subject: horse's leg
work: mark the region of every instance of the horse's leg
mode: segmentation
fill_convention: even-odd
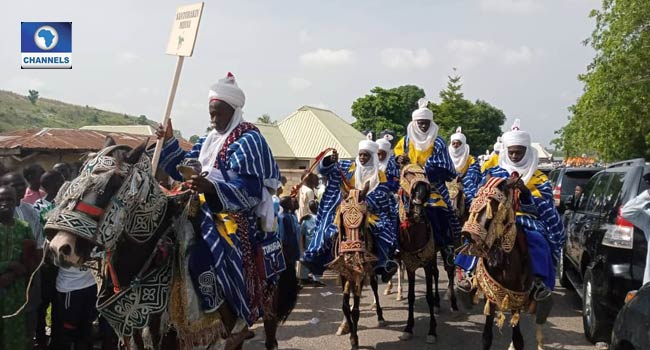
[[[543,350],[543,335],[542,330],[543,324],[537,324],[535,325],[536,329],[536,334],[537,346],[537,350]]]
[[[451,267],[447,269],[448,283],[448,293],[452,311],[458,311],[457,300],[455,293],[455,286],[454,288],[455,280],[455,267],[451,266],[453,267]]]
[[[133,332],[133,336],[132,339],[134,343],[138,349],[145,349],[145,343],[143,334],[143,330],[138,329]]]
[[[402,280],[404,277],[404,264],[400,261],[398,265],[397,266],[397,296],[394,300],[401,301],[402,301]]]
[[[489,350],[491,347],[493,339],[493,333],[494,315],[490,315],[486,316],[486,319],[482,336],[483,346],[483,350]]]
[[[277,330],[278,326],[278,321],[276,317],[270,316],[268,317],[264,317],[263,321],[264,325],[265,337],[265,346],[267,350],[278,350],[278,343],[276,337]]]
[[[515,350],[523,350],[524,348],[524,342],[519,323],[516,326],[512,327],[512,344]]]
[[[403,332],[400,336],[400,340],[409,340],[412,338],[414,323],[414,314],[415,292],[415,271],[411,271],[407,269],[408,285],[408,315],[407,324]]]
[[[384,318],[383,315],[383,311],[380,304],[379,298],[378,287],[377,276],[373,274],[370,279],[370,283],[371,287],[375,300],[376,307],[376,311],[378,323],[378,327],[384,327],[386,323]]]
[[[353,293],[353,301],[354,303],[351,312],[352,323],[350,329],[350,342],[352,350],[356,350],[359,348],[358,331],[358,323],[360,316],[360,309],[359,311],[360,303],[360,295],[359,295],[360,290]]]
[[[353,327],[352,326],[352,322],[350,306],[350,283],[342,278],[342,282],[344,286],[343,294],[343,298],[342,309],[345,319],[348,330],[351,331]],[[339,327],[339,331],[340,329],[342,327]]]
[[[371,288],[373,292],[373,302],[371,305],[370,310],[372,311],[377,310],[378,302],[378,297],[376,292],[375,294],[375,290],[378,290],[378,287],[377,276],[373,274],[369,276],[369,277]]]
[[[439,284],[439,279],[440,275],[438,266],[437,265],[437,257],[432,263],[431,261],[432,269],[432,273],[434,280],[435,287],[434,304],[435,308],[440,309],[440,305]]]
[[[434,311],[434,307],[435,301],[432,289],[433,289],[433,282],[432,280],[433,272],[438,270],[437,266],[434,266],[433,263],[429,263],[424,268],[425,272],[426,286],[426,297],[429,308],[430,317],[429,332],[426,341],[429,345],[435,343],[437,337],[436,328],[436,323]]]
[[[344,315],[342,320],[337,330],[336,335],[339,336],[343,335],[348,334],[350,329],[350,325],[347,316],[346,317],[345,312],[344,310]],[[350,309],[349,304],[349,285],[346,280],[342,277],[340,279],[343,290],[344,301],[343,301],[345,304],[345,294],[348,294],[348,310]]]

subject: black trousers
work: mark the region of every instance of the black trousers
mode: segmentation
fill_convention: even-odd
[[[97,285],[86,288],[66,293],[57,292],[55,318],[53,322],[53,349],[58,350],[79,350],[92,349],[92,327],[93,321],[97,318],[96,303]]]

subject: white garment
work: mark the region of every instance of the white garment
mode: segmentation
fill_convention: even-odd
[[[362,165],[358,156],[356,157],[355,162],[356,166],[355,171],[355,187],[360,190],[363,190],[366,182],[370,183],[369,189],[368,193],[372,192],[379,184],[379,162],[377,153],[378,145],[372,141],[364,140],[359,143],[359,151],[365,151],[370,154],[370,158],[365,165]]]
[[[243,122],[242,112],[241,108],[236,108],[234,113],[228,126],[224,132],[220,134],[215,128],[210,132],[204,141],[201,148],[198,159],[202,167],[202,172],[207,172],[208,174],[207,178],[212,181],[223,181],[223,177],[220,170],[216,169],[215,168],[217,157],[227,139],[231,133],[237,126]]]
[[[413,142],[414,146],[418,151],[422,151],[426,150],[432,146],[437,136],[438,130],[438,126],[435,122],[431,122],[431,124],[427,132],[422,132],[418,126],[416,121],[412,121],[407,125],[407,130],[408,136],[410,141]]]
[[[313,214],[309,208],[309,202],[316,199],[314,190],[309,187],[303,184],[300,189],[299,195],[299,199],[298,220],[302,219],[305,215]]]
[[[531,138],[529,133],[521,130],[520,127],[520,120],[516,119],[513,124],[510,131],[503,134],[503,152],[499,152],[499,166],[505,169],[511,174],[516,170],[524,183],[527,184],[537,169],[539,159],[537,150],[531,147]],[[519,162],[515,163],[511,161],[508,155],[508,147],[513,146],[523,146],[527,148],[523,158]]]
[[[87,288],[97,283],[90,270],[83,271],[76,267],[71,267],[69,268],[59,268],[56,280],[56,290],[61,293],[66,293]]]
[[[629,221],[643,231],[647,241],[650,242],[650,194],[647,190],[644,191],[636,197],[627,202],[621,209],[621,216],[625,219]],[[644,273],[643,284],[650,282],[650,249],[648,249],[646,256],[645,272]]]
[[[464,143],[460,147],[456,148],[452,147],[454,146],[449,147],[449,153],[455,168],[458,173],[464,168],[469,158],[470,152],[470,146]]]
[[[392,154],[392,146],[390,142],[387,138],[381,138],[376,141],[376,142],[379,147],[379,150],[386,152],[386,156],[383,161],[379,160],[379,170],[384,171],[386,171],[387,166],[390,158]],[[387,133],[387,136],[393,137]]]

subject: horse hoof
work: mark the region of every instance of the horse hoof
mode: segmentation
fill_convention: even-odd
[[[383,295],[387,296],[388,295],[392,294],[392,290],[388,288],[384,290]]]
[[[382,328],[386,326],[387,324],[388,323],[384,320],[379,320],[377,325],[378,325],[379,328]]]
[[[508,350],[516,350],[513,343],[511,342],[508,348]]]
[[[437,340],[437,337],[434,335],[428,335],[426,339],[426,343],[429,344],[435,344]]]
[[[403,299],[403,297],[401,292],[402,291],[398,292],[396,297],[396,301],[402,301]]]
[[[347,326],[345,326],[341,325],[337,330],[336,334],[337,336],[341,336],[349,333],[349,330]]]
[[[413,334],[408,332],[403,332],[399,337],[399,339],[403,341],[407,341],[413,338]]]
[[[370,307],[371,312],[372,311],[376,311],[377,309],[377,303],[373,303]]]

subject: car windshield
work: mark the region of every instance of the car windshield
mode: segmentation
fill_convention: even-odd
[[[575,190],[575,186],[580,186],[584,188],[585,185],[588,181],[597,171],[568,171],[564,174],[561,185],[562,186],[561,193],[563,195],[573,195]]]

